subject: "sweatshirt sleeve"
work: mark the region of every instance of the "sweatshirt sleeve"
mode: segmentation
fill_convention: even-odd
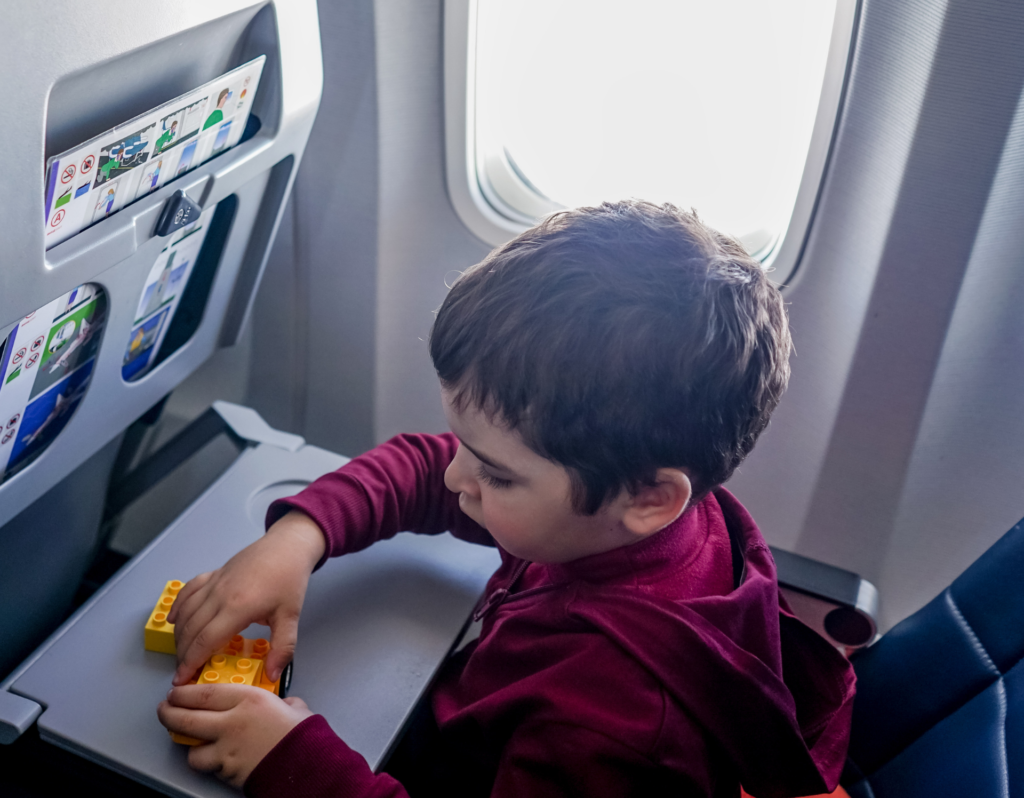
[[[306,798],[408,798],[408,794],[398,782],[386,774],[376,775],[371,771],[365,759],[346,745],[332,730],[322,715],[314,715],[304,720],[289,732],[261,761],[248,777],[243,788],[244,794],[253,798],[277,798],[281,796],[302,796]]]
[[[713,793],[712,786],[681,772],[669,773],[655,767],[645,755],[604,734],[577,725],[554,723],[528,723],[518,729],[503,750],[490,798],[565,798],[582,795],[614,798],[637,795],[672,794],[684,798],[705,798]],[[321,715],[309,717],[293,729],[255,768],[244,785],[245,795],[256,798],[298,794],[307,798],[409,798],[403,786],[388,774],[373,774],[364,758],[339,739]]]
[[[265,523],[268,527],[292,510],[300,510],[309,516],[324,533],[328,547],[318,567],[328,558],[361,550],[378,540],[390,538],[403,530],[424,534],[437,534],[447,531],[464,540],[494,546],[489,534],[459,509],[458,495],[448,490],[444,483],[444,473],[458,449],[458,439],[450,433],[441,435],[413,434],[399,435],[352,460],[337,471],[322,476],[296,496],[277,500],[268,509]]]

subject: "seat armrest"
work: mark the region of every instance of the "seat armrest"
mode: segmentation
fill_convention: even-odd
[[[796,615],[834,644],[849,649],[861,647],[871,642],[877,633],[878,592],[873,584],[854,573],[772,546],[771,551],[775,561],[780,589]]]

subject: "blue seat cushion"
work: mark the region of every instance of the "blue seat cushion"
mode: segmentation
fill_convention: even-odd
[[[847,785],[852,795],[868,798],[913,798],[917,796],[1024,797],[1024,539],[1024,522],[1017,524],[931,603],[896,627],[854,660],[858,683],[850,751],[851,769],[859,777]]]

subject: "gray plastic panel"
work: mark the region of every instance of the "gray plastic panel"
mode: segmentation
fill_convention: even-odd
[[[256,443],[264,443],[293,452],[302,447],[305,440],[300,436],[276,430],[270,427],[257,411],[240,405],[218,400],[213,403],[212,407],[240,438]]]
[[[0,679],[10,672],[65,618],[80,583],[102,542],[100,527],[109,474],[121,443],[118,437],[86,461],[66,479],[51,489],[3,528],[0,552]]]
[[[0,691],[0,745],[10,745],[33,724],[43,709],[38,703],[6,691]]]
[[[872,583],[849,571],[772,546],[771,552],[776,564],[779,586],[797,617],[835,645],[857,647],[870,643],[877,634],[878,592]],[[860,620],[851,619],[850,613],[856,614]],[[846,619],[845,625],[839,623],[840,619]]]
[[[174,796],[234,796],[237,791],[187,768],[187,748],[173,744],[155,716],[155,708],[169,687],[175,658],[142,650],[142,627],[165,581],[215,568],[262,533],[262,516],[273,499],[293,494],[321,474],[344,464],[345,458],[308,445],[291,453],[266,444],[247,451],[197,502],[59,630],[10,682],[8,690],[46,706],[37,724],[44,739]],[[376,767],[452,645],[499,558],[495,549],[463,543],[449,536],[427,537],[404,534],[362,552],[330,561],[312,578],[303,613],[291,691],[325,716],[338,734]],[[266,628],[253,626],[247,635],[266,635]]]
[[[11,6],[5,23],[19,34],[0,50],[0,73],[20,76],[0,85],[0,102],[8,111],[0,121],[0,139],[11,154],[4,180],[21,188],[0,198],[4,227],[4,266],[0,271],[0,328],[80,284],[91,281],[102,284],[110,301],[108,322],[91,386],[74,418],[53,445],[29,468],[0,487],[0,527],[64,478],[203,363],[221,344],[222,322],[228,314],[235,337],[250,302],[266,252],[256,250],[269,247],[318,107],[323,78],[315,0],[289,0],[280,14],[277,3],[240,0],[181,0],[171,13],[124,14],[121,5],[105,0],[84,5],[67,0]],[[252,111],[264,122],[258,135],[44,253],[42,168],[47,157],[196,86],[261,53],[268,59]],[[180,188],[204,208],[234,194],[238,199],[238,209],[200,326],[187,344],[137,383],[125,384],[119,374],[135,304],[150,265],[167,240],[154,237],[154,226],[165,201]],[[265,201],[272,176],[272,202]]]

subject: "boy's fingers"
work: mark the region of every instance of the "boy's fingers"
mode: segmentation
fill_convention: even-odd
[[[199,575],[188,581],[185,585],[179,592],[173,605],[168,615],[168,621],[171,623],[176,623],[182,607],[189,599],[192,596],[206,584],[211,576],[213,572],[208,572]]]
[[[283,699],[284,703],[297,708],[305,710],[309,710],[308,706],[301,698],[295,697],[290,697]]]
[[[232,624],[216,614],[216,610],[205,604],[188,622],[180,635],[176,635],[176,644],[179,662],[173,681],[176,686],[187,683],[195,673],[206,661],[212,652],[227,642],[237,632]]]
[[[213,618],[218,613],[214,602],[208,600],[204,591],[195,594],[184,602],[176,601],[172,609],[178,608],[177,620],[174,631],[178,653],[186,650],[199,631],[203,629]]]
[[[249,695],[251,688],[246,685],[224,684],[197,684],[172,688],[168,693],[167,700],[172,707],[190,710],[208,710],[216,712],[221,712],[232,709]]]
[[[272,681],[276,681],[280,676],[285,666],[292,661],[297,643],[298,617],[294,616],[271,621],[271,648],[268,653],[265,661],[268,677]]]
[[[175,706],[165,700],[158,705],[157,710],[158,718],[163,726],[174,732],[203,740],[211,741],[218,739],[223,714],[219,712],[187,709]]]
[[[200,587],[190,595],[182,599],[176,600],[171,610],[177,609],[175,628],[176,640],[188,642],[219,612],[219,602],[213,594],[213,585],[209,582]]]
[[[188,763],[191,768],[197,771],[205,773],[216,773],[220,771],[223,765],[221,757],[214,744],[193,745],[188,754]]]

